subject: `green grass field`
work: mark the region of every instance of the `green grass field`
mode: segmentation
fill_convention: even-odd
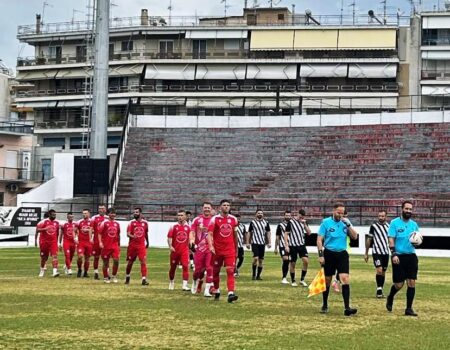
[[[167,291],[168,252],[164,249],[151,249],[148,254],[150,287],[140,286],[139,264],[135,265],[131,285],[123,285],[125,264],[123,251],[119,270],[120,284],[105,285],[102,281],[63,276],[53,279],[49,269],[45,278],[37,278],[39,257],[37,248],[0,250],[0,348],[13,349],[146,349],[337,349],[447,349],[450,343],[450,274],[449,259],[437,258],[421,258],[419,264],[419,277],[414,308],[419,314],[418,318],[403,317],[405,305],[405,290],[398,293],[392,314],[387,313],[384,300],[375,299],[374,265],[365,263],[360,255],[351,258],[351,293],[352,305],[359,308],[357,316],[348,318],[343,317],[342,295],[330,294],[330,313],[326,315],[319,314],[322,299],[320,295],[307,299],[307,288],[280,285],[280,258],[271,253],[267,256],[262,281],[251,281],[251,257],[248,251],[237,285],[237,293],[240,298],[235,304],[227,304],[226,298],[216,301],[181,291],[181,270],[177,270],[177,290]],[[306,280],[311,281],[318,269],[317,257],[312,255],[309,274]],[[385,293],[390,286],[390,270],[388,270],[388,283]],[[220,288],[225,292],[225,282]]]

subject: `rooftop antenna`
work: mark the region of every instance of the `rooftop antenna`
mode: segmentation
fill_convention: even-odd
[[[268,0],[268,2],[270,6],[270,8],[273,8],[274,4],[275,6],[279,4],[282,0]]]
[[[48,7],[52,7],[53,9],[53,5],[52,5],[46,1],[43,2],[43,7],[41,20],[41,24],[44,24],[44,20],[45,8]]]
[[[119,6],[115,3],[111,1],[110,4],[110,16],[111,20],[113,17],[113,13],[112,15],[113,11],[113,7],[117,7]]]
[[[221,3],[225,4],[224,5],[224,17],[227,17],[227,10],[230,6],[231,8],[231,6],[227,4],[227,0],[221,0]]]
[[[379,2],[382,4],[383,4],[383,22],[385,26],[387,22],[387,0],[383,0]]]
[[[310,9],[306,9],[305,11],[306,19],[306,24],[309,25],[311,20],[313,22],[317,25],[320,25],[320,22],[315,19],[312,15],[312,11]]]
[[[353,25],[355,25],[356,11],[356,2],[354,1],[348,6],[351,7],[352,7],[352,21]]]
[[[171,25],[172,19],[172,12],[173,8],[172,4],[172,0],[170,0],[169,3],[169,5],[167,9],[169,10],[169,25]]]
[[[343,19],[344,5],[344,0],[341,0],[340,16],[340,25],[344,24],[343,23]]]
[[[253,0],[253,3],[252,8],[257,8],[261,5],[259,5],[258,0]]]

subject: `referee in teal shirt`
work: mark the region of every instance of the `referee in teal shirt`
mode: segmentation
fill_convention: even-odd
[[[403,286],[406,279],[407,285],[407,299],[405,313],[406,316],[417,316],[412,307],[415,294],[415,283],[417,278],[418,268],[418,259],[415,253],[415,248],[409,240],[410,235],[414,232],[418,232],[419,228],[416,222],[411,219],[413,204],[409,201],[402,202],[402,212],[401,216],[391,221],[388,233],[389,241],[389,245],[391,252],[393,279],[393,284],[389,295],[387,298],[386,307],[389,312],[392,312],[394,297]]]
[[[345,207],[343,203],[336,203],[331,217],[323,219],[318,232],[317,243],[320,264],[324,267],[326,283],[326,291],[322,292],[323,298],[323,304],[321,309],[321,313],[328,313],[328,298],[331,280],[337,270],[342,286],[342,293],[344,304],[344,316],[350,316],[357,313],[357,309],[350,307],[349,265],[349,256],[347,250],[347,236],[355,240],[358,234],[353,227],[349,219],[344,217]]]

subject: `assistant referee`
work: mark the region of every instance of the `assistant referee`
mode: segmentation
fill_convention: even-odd
[[[347,250],[347,234],[352,239],[357,239],[357,233],[353,227],[349,219],[344,217],[345,207],[343,203],[336,203],[333,209],[332,216],[322,220],[318,233],[317,242],[319,262],[324,268],[326,284],[326,290],[322,293],[323,297],[323,303],[320,313],[328,313],[328,297],[330,288],[331,280],[337,269],[342,286],[342,293],[344,304],[344,316],[350,316],[357,313],[357,309],[350,307],[349,263],[349,256]]]

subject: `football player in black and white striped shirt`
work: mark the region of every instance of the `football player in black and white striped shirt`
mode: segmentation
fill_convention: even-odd
[[[284,217],[282,222],[277,226],[276,233],[275,248],[274,253],[278,255],[278,249],[282,260],[282,279],[281,284],[289,284],[286,278],[289,270],[289,253],[286,251],[285,246],[284,236],[287,224],[291,219],[291,211],[288,210],[284,212]]]
[[[262,210],[258,209],[256,212],[256,218],[253,220],[251,222],[248,230],[250,238],[247,243],[251,243],[251,247],[253,254],[252,276],[252,280],[261,280],[261,273],[263,269],[263,262],[265,253],[265,249],[266,245],[270,250],[271,244],[271,235],[270,226],[267,220],[264,219],[264,214]],[[247,248],[250,248],[249,244],[247,244]]]
[[[305,243],[305,239],[306,235],[310,235],[311,231],[305,218],[306,212],[302,209],[300,209],[297,217],[290,220],[286,228],[285,235],[285,243],[287,252],[289,253],[291,258],[290,267],[291,285],[295,287],[297,286],[295,278],[295,269],[297,258],[299,256],[302,260],[303,264],[300,284],[305,287],[308,287],[307,283],[304,281],[307,271],[309,261],[308,254]]]
[[[238,220],[238,225],[236,228],[238,243],[238,251],[236,264],[235,273],[235,277],[239,277],[239,270],[243,263],[244,259],[244,242],[247,242],[248,239],[247,236],[248,233],[245,226],[240,220],[240,214],[236,214],[235,216]]]
[[[378,214],[378,221],[374,222],[370,227],[369,233],[366,237],[364,261],[368,262],[368,254],[371,243],[373,242],[372,251],[373,262],[376,269],[376,283],[377,285],[376,298],[384,298],[383,292],[383,288],[385,280],[385,273],[388,267],[389,261],[389,250],[388,233],[389,225],[387,222],[387,214],[385,210],[380,210]]]

